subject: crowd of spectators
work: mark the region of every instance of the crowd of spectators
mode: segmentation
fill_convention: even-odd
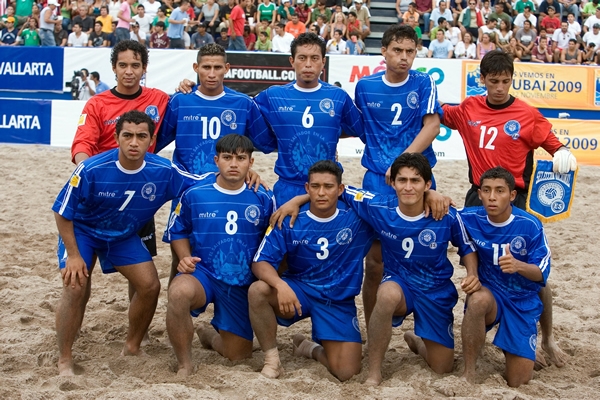
[[[365,44],[363,39],[370,34],[370,13],[363,0],[278,0],[274,2],[265,0],[40,0],[0,0],[0,45],[12,46],[111,47],[121,40],[129,39],[138,41],[150,48],[198,49],[209,43],[218,43],[230,50],[277,52],[289,52],[291,41],[300,34],[307,31],[314,32],[327,43],[328,52],[336,54],[365,54]]]

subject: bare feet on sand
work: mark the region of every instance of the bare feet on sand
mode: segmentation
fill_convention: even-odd
[[[535,369],[538,370],[542,368],[548,367],[550,363],[555,365],[559,368],[563,367],[566,364],[568,357],[558,346],[553,338],[547,340],[543,340],[541,347],[538,347],[536,353]],[[543,353],[544,351],[548,356],[547,360]]]
[[[72,359],[68,360],[59,360],[58,365],[59,375],[62,376],[75,376],[74,368],[74,364]]]

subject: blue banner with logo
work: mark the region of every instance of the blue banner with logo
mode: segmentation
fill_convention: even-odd
[[[10,99],[0,99],[0,143],[39,144],[50,145],[51,125],[51,101]]]
[[[0,49],[0,90],[9,91],[52,91],[63,92],[64,49],[60,47],[22,47],[2,46]]]
[[[544,223],[557,221],[569,217],[572,203],[574,196],[575,186],[578,169],[565,174],[561,174],[553,172],[553,165],[552,161],[539,160],[535,164],[533,173],[531,178],[527,202],[527,211],[535,215]]]

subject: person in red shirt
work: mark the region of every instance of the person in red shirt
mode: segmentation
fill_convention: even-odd
[[[290,21],[288,21],[284,29],[284,30],[292,35],[296,38],[302,33],[306,32],[306,25],[303,23],[299,21],[299,19],[298,15],[292,15]]]
[[[245,15],[244,8],[253,0],[239,0],[239,4],[234,5],[229,17],[229,36],[230,38],[228,50],[241,51],[247,50],[244,40],[243,33],[244,35]]]
[[[555,172],[564,173],[576,169],[576,159],[553,133],[551,123],[535,108],[509,94],[514,72],[513,57],[505,52],[492,51],[484,56],[480,65],[481,82],[486,85],[487,95],[468,97],[458,106],[443,105],[442,123],[452,129],[458,130],[463,140],[469,166],[469,180],[472,186],[466,194],[465,207],[483,205],[478,196],[478,185],[481,175],[490,168],[501,166],[509,171],[515,178],[517,196],[513,203],[517,208],[525,209],[529,182],[533,168],[533,151],[540,146],[554,156]],[[554,340],[552,328],[552,293],[548,285],[539,292],[544,308],[540,321],[542,332],[542,349],[548,353],[551,362],[561,368],[565,363],[566,357]],[[538,352],[538,363],[542,365],[546,363],[544,357]]]
[[[362,26],[361,22],[357,19],[357,15],[355,11],[350,11],[348,14],[348,20],[346,34],[347,39],[350,39],[350,36],[352,32],[358,32],[361,36],[358,37],[362,37]]]
[[[556,14],[554,6],[548,6],[548,15],[542,19],[539,26],[545,28],[548,34],[552,35],[555,30],[560,28],[561,24],[561,20]]]

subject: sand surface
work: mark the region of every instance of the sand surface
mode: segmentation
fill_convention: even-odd
[[[394,330],[391,345],[384,362],[384,382],[377,389],[362,385],[366,377],[366,358],[361,373],[342,385],[316,361],[293,357],[291,339],[294,333],[310,334],[310,322],[303,321],[289,328],[279,328],[278,342],[285,375],[281,380],[270,380],[260,375],[263,357],[256,342],[253,358],[234,364],[201,347],[196,336],[193,345],[193,358],[198,371],[186,379],[178,378],[174,371],[176,360],[167,338],[165,322],[170,251],[164,243],[159,243],[159,255],[155,260],[162,286],[158,307],[150,329],[151,343],[144,348],[149,357],[123,357],[119,355],[126,335],[128,302],[126,281],[120,274],[102,275],[98,267],[94,272],[92,292],[80,335],[73,348],[78,376],[58,377],[54,313],[61,291],[56,255],[57,232],[50,206],[73,170],[68,149],[39,146],[0,145],[0,308],[0,398],[45,399],[379,399],[406,398],[412,399],[452,397],[484,399],[522,399],[549,398],[596,399],[600,397],[600,274],[600,234],[595,206],[599,193],[600,168],[581,166],[572,217],[546,226],[546,230],[553,253],[551,280],[554,293],[554,330],[558,343],[569,356],[569,363],[563,368],[552,366],[536,372],[532,381],[518,389],[509,388],[502,377],[504,358],[502,352],[491,344],[491,332],[478,365],[478,385],[470,385],[459,379],[463,366],[460,337],[460,327],[464,297],[461,293],[455,312],[455,372],[441,376],[431,372],[421,358],[411,352],[402,338],[404,331],[413,327],[409,317],[402,327]],[[435,169],[439,190],[455,199],[461,207],[468,184],[466,161],[440,161]],[[360,186],[364,170],[357,159],[340,159],[345,168],[344,183]],[[267,182],[274,183],[274,156],[257,154],[255,168]],[[453,249],[449,255],[456,268],[453,280],[457,284],[465,274]],[[167,219],[167,206],[156,215],[157,231],[160,237]],[[210,307],[197,321],[210,321],[213,311]],[[364,340],[366,336],[364,320],[360,320]]]

